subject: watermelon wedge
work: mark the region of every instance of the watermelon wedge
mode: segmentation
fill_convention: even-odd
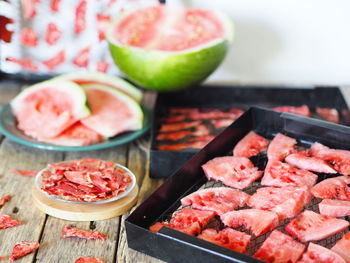
[[[295,146],[297,142],[294,138],[289,137],[280,133],[278,133],[273,139],[270,143],[268,148],[267,151],[267,156],[269,161],[272,160],[283,161],[286,156],[294,152],[295,150]]]
[[[105,137],[111,137],[124,132],[136,130],[142,128],[143,122],[143,113],[139,104],[131,98],[118,90],[98,84],[91,84],[87,85],[81,85],[86,92],[92,115],[80,120],[82,124]]]
[[[56,79],[64,80],[68,80],[76,83],[80,85],[93,84],[98,84],[116,89],[124,93],[134,99],[136,102],[141,103],[143,96],[142,92],[138,89],[126,81],[120,78],[106,74],[98,72],[76,72],[74,73],[70,73],[61,75],[55,78]]]
[[[330,122],[339,123],[340,119],[339,120],[339,115],[338,111],[334,108],[324,108],[316,107],[316,109],[315,109],[317,113],[318,114],[325,120]]]
[[[332,248],[331,250],[335,252],[343,258],[346,262],[346,263],[350,263],[350,232],[349,232],[343,236]]]
[[[269,142],[263,137],[257,134],[253,131],[251,131],[243,138],[237,143],[233,150],[233,155],[236,156],[246,157],[248,158],[257,155],[261,151],[266,148]]]
[[[218,187],[214,188],[211,188],[199,190],[181,199],[182,206],[191,206],[194,208],[201,210],[216,211],[219,215],[233,210],[244,205],[249,197],[249,195],[239,190],[223,187]]]
[[[305,249],[304,245],[296,241],[291,237],[277,230],[274,230],[265,241],[263,244],[254,255],[254,257],[261,260],[265,262],[282,263],[294,263],[298,261]]]
[[[208,229],[203,230],[201,234],[197,236],[199,238],[215,244],[218,245],[228,248],[241,253],[245,253],[246,249],[249,244],[251,237],[251,236],[245,233],[235,230],[231,228],[226,228],[220,231],[219,232],[214,229],[206,228]]]
[[[273,212],[256,209],[243,209],[245,210],[233,211],[229,212],[222,215],[220,217],[223,223],[228,226],[232,227],[245,226],[246,229],[251,230],[254,235],[257,236],[261,235],[277,227],[278,223],[278,218],[277,214]]]
[[[346,261],[340,256],[336,253],[326,248],[319,245],[310,242],[307,250],[303,255],[299,263],[324,263],[322,262],[329,263],[346,263]]]
[[[339,219],[318,214],[310,210],[306,210],[294,219],[287,224],[285,230],[290,234],[295,237],[304,242],[321,240],[328,237],[340,232],[344,230],[349,226],[349,222],[345,220]]]
[[[339,217],[350,216],[350,201],[336,200],[328,199],[324,199],[319,205],[320,214],[332,217]]]
[[[282,106],[271,108],[272,110],[280,112],[296,114],[296,115],[307,116],[305,117],[311,116],[311,113],[309,108],[307,105],[303,105],[301,106]]]
[[[24,90],[11,101],[11,108],[18,122],[18,128],[22,130],[28,135],[38,139],[45,138],[52,138],[58,135],[77,121],[90,115],[90,111],[88,107],[85,92],[81,87],[73,82],[60,80],[49,80],[29,87]]]
[[[338,176],[340,177],[329,178],[322,181],[314,186],[311,190],[312,194],[316,197],[324,199],[335,199],[339,200],[350,201],[350,177],[346,176]]]

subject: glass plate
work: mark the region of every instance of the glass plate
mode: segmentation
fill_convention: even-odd
[[[151,112],[142,106],[142,110],[144,114],[144,124],[142,129],[130,132],[127,132],[108,139],[100,143],[90,145],[86,146],[62,146],[45,143],[37,141],[37,140],[26,135],[20,130],[17,127],[17,122],[12,112],[10,105],[6,103],[0,110],[0,132],[4,135],[9,139],[23,145],[36,148],[48,150],[59,151],[86,151],[102,149],[124,144],[134,140],[141,136],[150,129],[151,125]]]

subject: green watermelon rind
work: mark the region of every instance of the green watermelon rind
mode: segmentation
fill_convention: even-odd
[[[144,116],[144,114],[142,110],[141,105],[129,96],[124,93],[120,91],[105,85],[97,84],[81,84],[83,85],[79,85],[85,90],[87,90],[90,88],[99,89],[106,92],[110,93],[111,95],[116,97],[124,102],[128,105],[130,110],[132,110],[134,118],[136,119],[135,123],[137,124],[131,128],[130,131],[133,130],[138,130],[143,128]],[[84,123],[84,119],[81,119],[82,123],[89,128],[93,130],[95,129]],[[102,135],[107,138],[110,137],[100,133]],[[99,133],[99,132],[95,130],[95,131]]]
[[[16,96],[10,103],[12,109],[14,114],[25,104],[24,99],[29,95],[36,92],[40,92],[40,90],[49,89],[53,90],[57,89],[57,91],[64,92],[71,98],[73,98],[72,102],[73,110],[72,115],[78,120],[86,117],[91,114],[88,104],[87,98],[84,90],[78,85],[73,82],[65,80],[47,80],[49,81],[44,81],[31,86],[25,89]]]
[[[54,79],[59,79],[72,81],[79,80],[91,81],[91,84],[95,83],[99,84],[103,83],[106,87],[107,85],[115,88],[123,92],[131,97],[140,104],[143,98],[143,93],[137,88],[123,79],[113,76],[99,72],[90,72],[80,71],[82,72],[69,73],[58,76]]]
[[[117,18],[108,28],[106,35],[112,57],[117,66],[133,81],[143,87],[158,91],[169,91],[183,89],[189,87],[206,79],[222,62],[233,40],[234,32],[233,24],[229,18],[224,14],[216,11],[215,13],[222,23],[225,30],[225,38],[216,39],[202,45],[183,51],[178,51],[174,52],[144,49],[136,47],[126,46],[120,43],[113,38],[113,31],[117,24],[124,16]]]

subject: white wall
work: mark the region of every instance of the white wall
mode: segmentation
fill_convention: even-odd
[[[169,5],[185,5],[190,7],[207,8],[218,8],[228,13],[235,23],[236,31],[236,38],[231,50],[225,61],[215,73],[208,80],[215,81],[253,83],[278,83],[301,84],[325,84],[350,85],[350,0],[344,0],[166,0]]]

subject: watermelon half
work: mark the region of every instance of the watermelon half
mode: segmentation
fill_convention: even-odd
[[[133,81],[146,88],[159,91],[170,91],[188,87],[203,80],[217,68],[224,58],[233,39],[233,25],[229,18],[222,13],[212,10],[190,9],[183,9],[159,5],[142,9],[123,15],[115,20],[108,29],[106,34],[112,56],[119,68]]]
[[[82,124],[105,137],[111,137],[124,132],[137,130],[142,128],[143,124],[143,112],[139,104],[129,96],[113,88],[98,84],[91,84],[87,85],[81,85],[86,93],[91,111],[91,115],[81,120]]]
[[[11,101],[11,107],[18,123],[18,128],[22,130],[28,135],[38,139],[45,138],[52,138],[58,135],[77,121],[90,115],[90,111],[87,105],[87,99],[84,90],[78,85],[70,81],[58,80],[51,80],[49,81],[45,81],[29,87],[25,89]]]

